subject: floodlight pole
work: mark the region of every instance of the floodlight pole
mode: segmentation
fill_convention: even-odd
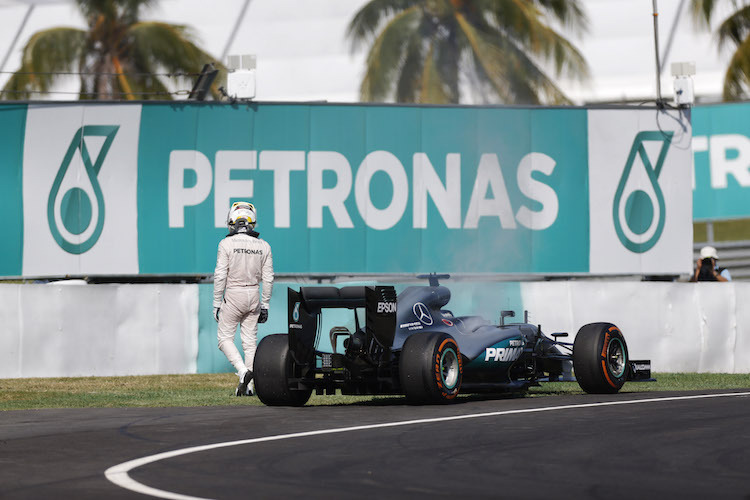
[[[31,4],[27,10],[21,23],[19,26],[17,31],[0,65],[0,71],[4,71],[6,63],[7,63],[10,56],[15,47],[17,42],[31,15],[35,8],[35,4]]]
[[[660,80],[661,68],[659,52],[658,23],[658,13],[657,0],[653,0],[653,12],[654,34],[655,51],[656,65],[656,77],[657,105],[661,105],[662,101]]]
[[[665,48],[661,55],[660,71],[663,71],[665,62],[669,59],[669,57],[676,32],[678,25],[680,21],[685,4],[687,0],[680,0],[677,10],[673,20],[669,35],[667,39],[667,43]]]
[[[225,63],[228,53],[232,45],[240,27],[244,19],[250,0],[245,0],[245,1],[237,17],[235,24],[231,33],[225,45],[220,58],[221,62]]]

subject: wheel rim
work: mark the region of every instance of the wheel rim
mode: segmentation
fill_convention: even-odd
[[[607,364],[610,371],[615,377],[621,377],[625,371],[626,361],[625,349],[621,341],[615,338],[610,341],[607,350]]]
[[[445,350],[441,358],[440,363],[441,377],[444,387],[449,390],[454,388],[458,382],[459,374],[459,365],[457,356],[455,351],[449,348]]]

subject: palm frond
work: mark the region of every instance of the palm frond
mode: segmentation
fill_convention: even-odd
[[[486,24],[480,19],[467,18],[468,22],[476,28],[482,31],[500,32],[522,44],[528,46],[530,42],[531,33],[541,21],[542,13],[534,2],[526,0],[507,0],[500,2],[489,0],[481,0],[488,5],[483,11]]]
[[[10,77],[3,87],[3,91],[0,95],[0,99],[7,100],[26,100],[31,99],[34,95],[34,90],[39,90],[46,91],[47,85],[40,85],[29,72],[30,68],[22,67]]]
[[[133,25],[129,31],[132,42],[129,58],[133,66],[139,68],[149,68],[148,72],[142,69],[139,73],[148,73],[162,71],[174,73],[199,73],[205,64],[212,63],[220,72],[216,82],[226,80],[226,68],[211,55],[199,48],[194,41],[193,35],[186,27],[156,22],[140,22]],[[149,88],[156,88],[156,84],[151,77],[142,76],[138,86],[145,86]],[[211,92],[216,100],[220,97],[217,84],[213,84]],[[158,87],[163,88],[164,84],[160,82]]]
[[[58,72],[74,72],[79,69],[77,64],[86,44],[86,31],[70,28],[53,28],[37,32],[31,37],[22,50],[21,66],[11,77],[2,89],[6,90],[3,97],[13,99],[30,98],[32,91],[47,92],[59,77]]]
[[[731,4],[734,9],[733,13],[721,22],[716,33],[719,51],[728,43],[734,44],[736,49],[726,70],[723,89],[723,99],[728,100],[738,100],[747,96],[750,91],[750,7],[745,0],[732,0]],[[721,0],[691,0],[691,11],[695,24],[706,29],[710,29],[712,19]]]
[[[159,22],[140,22],[131,26],[128,31],[128,35],[132,38],[132,47],[133,51],[130,56],[135,59],[152,59],[156,65],[171,72],[187,71],[192,72],[200,70],[203,64],[217,60],[202,50],[193,42],[193,38],[187,27]]]
[[[526,53],[524,49],[502,35],[486,33],[478,30],[464,19],[458,16],[463,35],[468,39],[472,49],[471,54],[479,71],[479,75],[489,83],[503,102],[517,104],[538,104],[542,102],[565,103],[570,102],[554,83]]]
[[[75,71],[75,64],[84,48],[86,41],[86,32],[78,29],[70,28],[53,28],[37,32],[28,41],[22,52],[22,64],[37,72],[52,72]]]
[[[395,91],[395,98],[396,102],[418,102],[419,98],[421,81],[421,75],[425,59],[425,53],[424,41],[422,37],[421,31],[418,27],[414,31],[404,49],[403,60],[400,65],[401,68],[397,80]]]
[[[403,53],[408,44],[414,30],[419,24],[422,13],[421,9],[413,7],[400,13],[391,19],[374,42],[368,54],[366,72],[360,88],[361,98],[366,101],[373,101],[384,100],[389,95],[393,88],[394,82],[403,62]]]
[[[722,22],[717,31],[719,42],[719,48],[722,48],[729,40],[735,44],[740,46],[750,33],[750,4],[740,9],[735,12]]]
[[[575,33],[580,35],[588,31],[588,20],[583,7],[579,0],[535,0],[539,5],[543,9],[548,12],[564,26],[570,29]]]
[[[112,22],[118,19],[117,2],[113,0],[77,0],[77,4],[80,11],[86,20],[91,29],[98,25],[100,26],[107,21]]]
[[[440,73],[434,42],[427,53],[425,58],[421,76],[421,84],[419,88],[419,95],[418,102],[436,104],[444,104],[456,102],[447,90],[447,86],[443,80]]]
[[[498,47],[485,43],[484,39],[479,31],[466,20],[461,13],[457,13],[456,16],[460,29],[460,33],[467,41],[471,49],[471,55],[475,62],[476,67],[480,70],[480,74],[485,75],[495,92],[502,98],[507,98],[508,94],[502,78],[503,69],[502,65],[503,55]]]
[[[691,0],[690,9],[693,20],[696,25],[706,27],[704,28],[709,28],[711,23],[712,17],[717,5],[720,0]]]
[[[160,93],[158,98],[169,98],[165,84],[154,72],[198,73],[206,63],[216,59],[199,48],[191,31],[184,26],[138,21],[142,12],[158,0],[76,0],[76,4],[88,23],[88,29],[84,31],[67,28],[56,28],[35,33],[24,48],[21,67],[4,86],[13,92],[4,93],[3,98],[28,97],[32,91],[47,91],[60,72],[80,72],[80,99],[110,99]],[[216,61],[215,66],[222,72],[217,81],[225,80],[226,69]],[[217,85],[212,85],[212,94],[218,98]]]
[[[542,9],[550,9],[561,21],[576,22],[583,28],[585,21],[585,17],[580,6],[576,2],[569,0],[535,0],[531,2],[523,0],[513,0],[504,2],[492,2],[492,8],[487,10],[490,22],[488,29],[475,22],[471,23],[480,30],[501,35],[528,49],[532,54],[553,61],[557,75],[565,73],[569,76],[581,79],[587,78],[589,74],[587,65],[582,55],[571,42],[543,22]]]
[[[740,45],[730,61],[725,77],[723,91],[723,96],[724,100],[731,101],[742,100],[750,91],[750,37],[747,37]]]
[[[540,56],[554,64],[555,71],[558,76],[563,75],[581,80],[584,80],[589,77],[589,69],[584,57],[573,45],[571,42],[551,28],[543,25],[538,25],[532,30],[531,41],[532,53],[536,56]]]
[[[88,20],[90,25],[94,21],[100,18],[110,21],[117,21],[123,24],[131,24],[138,21],[141,12],[149,8],[155,4],[155,0],[76,0],[76,4],[83,17]]]
[[[461,70],[461,63],[462,45],[456,35],[455,29],[453,30],[448,39],[441,40],[442,43],[437,44],[435,51],[436,68],[443,86],[442,90],[447,98],[445,102],[456,103],[460,102],[459,80],[459,74]]]
[[[157,3],[156,0],[118,0],[122,7],[120,18],[124,24],[129,25],[139,22],[141,15],[141,13],[152,8]]]
[[[572,43],[542,21],[539,8],[554,8],[559,10],[562,17],[576,15],[571,11],[566,11],[562,5],[562,0],[538,1],[539,6],[525,0],[510,0],[506,2],[495,2],[489,12],[489,21],[486,25],[476,22],[465,24],[474,28],[475,33],[472,37],[498,48],[502,48],[501,53],[490,51],[498,61],[506,60],[503,78],[510,84],[508,88],[515,88],[514,94],[515,98],[532,99],[527,90],[534,89],[551,98],[553,102],[568,102],[560,90],[540,68],[535,60],[552,62],[556,76],[563,75],[581,80],[589,77],[588,66],[582,54],[574,47]],[[485,57],[480,57],[476,60],[484,69],[488,78],[495,81],[495,87],[499,84],[497,80],[500,76]],[[522,78],[534,78],[528,85],[521,85]]]
[[[422,0],[371,0],[358,11],[347,27],[346,36],[350,41],[350,46],[353,53],[361,48],[362,44],[376,38],[379,29],[386,20],[404,11],[416,6],[420,6],[423,2]]]

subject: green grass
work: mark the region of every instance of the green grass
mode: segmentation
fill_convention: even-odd
[[[708,238],[707,233],[707,224],[704,222],[693,222],[693,242],[699,243],[706,242]]]
[[[205,374],[201,375],[176,375],[108,377],[0,379],[0,410],[12,410],[54,408],[153,407],[240,406],[257,406],[262,404],[257,397],[239,398],[232,396],[237,379],[235,374]],[[719,389],[750,389],[750,374],[670,374],[655,374],[657,382],[647,383],[626,383],[622,392],[677,391]],[[398,396],[314,396],[308,404],[315,405],[340,405],[363,403],[376,405],[385,404],[402,404],[404,399]],[[538,397],[567,394],[584,394],[575,382],[544,383],[529,390],[528,397]],[[479,396],[465,395],[461,399],[475,399]]]
[[[670,391],[713,390],[750,389],[750,374],[700,373],[657,373],[653,375],[657,382],[629,382],[625,384],[620,392],[647,392]],[[544,383],[539,387],[532,388],[529,392],[530,395],[574,394],[585,394],[576,383],[560,382]]]
[[[750,240],[750,219],[740,219],[734,220],[718,221],[714,223],[714,233],[715,241],[725,241]]]
[[[718,242],[750,240],[750,219],[732,219],[734,220],[713,221],[714,241]],[[707,222],[693,222],[694,234],[693,242],[702,243],[707,241]]]

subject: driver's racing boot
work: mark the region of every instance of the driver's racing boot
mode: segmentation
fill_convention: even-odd
[[[241,376],[239,385],[237,387],[235,392],[235,396],[241,396],[252,395],[252,392],[248,393],[248,385],[252,385],[253,372],[247,369]]]

